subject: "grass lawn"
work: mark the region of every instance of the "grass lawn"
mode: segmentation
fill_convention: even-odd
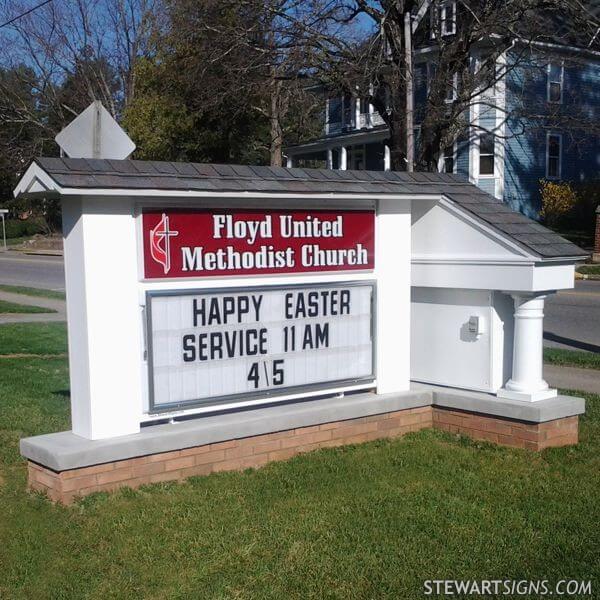
[[[67,363],[64,358],[0,358],[0,598],[179,598],[305,599],[310,598],[422,598],[425,579],[590,579],[597,598],[600,580],[600,396],[587,395],[588,411],[581,423],[581,442],[578,447],[547,450],[538,454],[477,443],[440,432],[424,431],[396,440],[314,452],[252,472],[215,474],[179,484],[159,484],[136,490],[90,496],[71,507],[53,506],[41,496],[25,493],[26,468],[18,452],[19,437],[69,428]],[[16,330],[0,326],[0,348],[17,344]],[[41,349],[35,324],[22,348]],[[60,349],[56,333],[45,333],[49,340],[46,355]]]
[[[27,287],[0,284],[0,291],[36,297],[40,297],[54,299],[60,299],[64,300],[66,297],[65,292]]]
[[[548,348],[544,348],[544,362],[551,364],[593,369],[600,369],[600,354],[591,352],[575,351],[562,349]]]
[[[35,306],[27,305],[23,305],[11,302],[0,300],[0,314],[5,313],[53,313],[57,311],[51,309]]]
[[[52,323],[20,323],[0,325],[0,355],[25,354],[52,355],[59,355],[67,353],[67,339],[66,324],[61,322]]]
[[[6,242],[9,247],[13,246],[17,246],[31,239],[32,239],[33,236],[20,236],[22,237],[8,238],[7,238]]]

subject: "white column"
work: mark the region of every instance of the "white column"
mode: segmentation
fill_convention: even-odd
[[[388,172],[391,168],[391,156],[390,149],[389,145],[385,144],[384,147],[384,170]]]
[[[286,158],[286,167],[288,168],[292,168],[293,166],[293,158],[291,155],[287,155]]]
[[[326,99],[325,114],[325,135],[329,134],[330,111],[330,99],[328,98]]]
[[[382,197],[377,204],[377,215],[375,243],[376,247],[375,273],[377,280],[377,311],[376,330],[377,358],[376,362],[377,374],[377,393],[382,394],[398,392],[409,389],[410,369],[410,311],[411,227],[411,200],[390,200]]]
[[[342,170],[346,170],[347,168],[347,150],[345,146],[341,146],[339,149],[339,169]]]
[[[327,148],[326,153],[326,161],[327,169],[332,169],[333,167],[333,152],[331,148]]]
[[[372,128],[374,124],[374,111],[375,113],[374,105],[370,102],[369,102],[368,106],[368,110],[367,127]],[[373,87],[374,86],[370,85],[369,92],[372,97],[373,94]]]
[[[355,128],[358,129],[360,128],[360,98],[358,95],[355,99]]]
[[[143,343],[142,314],[139,295],[136,223],[133,213],[133,202],[121,201],[108,208],[105,200],[86,198],[82,200],[67,198],[62,201],[70,370],[72,422],[72,433],[88,439],[110,438],[139,432],[142,412],[142,385]]]
[[[498,397],[527,401],[535,401],[555,397],[558,391],[550,388],[543,378],[543,312],[545,295],[537,295],[533,293],[513,293],[514,305],[515,303],[512,376],[503,389],[498,391]]]

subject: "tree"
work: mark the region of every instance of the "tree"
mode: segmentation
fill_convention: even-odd
[[[422,170],[436,170],[440,153],[460,136],[471,131],[477,136],[485,128],[479,124],[473,128],[469,115],[474,106],[486,106],[505,111],[505,107],[495,106],[492,91],[508,72],[530,58],[534,48],[538,56],[548,52],[547,42],[556,42],[557,24],[563,23],[561,34],[563,42],[575,33],[591,44],[598,26],[582,3],[577,0],[459,0],[455,3],[417,0],[325,0],[320,3],[314,2],[311,18],[296,15],[289,5],[277,11],[277,16],[298,43],[309,45],[312,51],[304,53],[310,60],[309,71],[329,89],[364,96],[374,105],[389,129],[392,169],[403,170],[406,166],[406,96],[407,72],[414,74],[413,65],[406,65],[404,22],[407,16],[411,21],[429,3],[429,17],[424,18],[415,33],[415,45],[435,47],[436,69],[428,74],[428,90],[426,104],[421,120],[421,131],[417,164]],[[534,116],[529,109],[509,115],[514,119]],[[472,60],[477,53],[480,59]]]
[[[117,118],[132,99],[135,88],[134,65],[148,50],[151,14],[158,0],[55,0],[26,14],[0,30],[0,44],[3,49],[0,55],[0,195],[10,198],[16,180],[32,159],[40,154],[57,155],[59,150],[54,141],[55,135],[94,100],[99,100]],[[6,21],[25,13],[32,5],[22,0],[0,0],[0,11]]]
[[[316,101],[312,100],[299,74],[300,64],[293,47],[284,47],[284,41],[278,38],[271,19],[273,13],[266,10],[263,1],[204,0],[200,2],[188,0],[170,0],[166,6],[166,22],[157,34],[154,57],[138,65],[138,95],[126,113],[125,121],[139,148],[139,155],[149,158],[163,158],[228,162],[280,164],[284,132],[293,132],[296,137],[316,113]]]

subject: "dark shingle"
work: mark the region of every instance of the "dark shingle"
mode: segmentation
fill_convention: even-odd
[[[186,176],[193,178],[198,177],[198,172],[192,163],[177,163],[173,163],[173,164],[179,175]]]
[[[389,195],[396,194],[445,196],[462,209],[542,258],[576,258],[588,256],[583,250],[521,214],[513,211],[499,200],[476,187],[458,175],[417,172],[326,170],[257,166],[225,165],[129,160],[121,161],[97,159],[41,158],[35,160],[61,187],[82,188],[144,189],[231,192],[293,193],[298,194],[321,193]]]

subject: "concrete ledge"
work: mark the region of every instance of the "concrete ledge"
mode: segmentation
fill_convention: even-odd
[[[532,424],[538,424],[577,416],[585,412],[585,401],[580,398],[561,396],[536,402],[523,402],[498,398],[494,395],[414,383],[409,392],[384,395],[362,393],[336,397],[330,397],[240,411],[224,413],[168,424],[145,427],[139,434],[103,440],[87,440],[68,431],[22,439],[20,443],[21,454],[31,461],[57,472],[190,448],[311,426],[344,421],[421,407],[428,406]]]
[[[491,394],[427,385],[413,384],[413,390],[427,390],[433,393],[433,405],[442,408],[447,408],[485,415],[490,415],[502,418],[533,423],[540,423],[585,414],[585,402],[583,398],[567,396],[557,396],[548,399],[531,402],[518,401],[505,398],[499,398]]]
[[[29,460],[56,471],[61,471],[132,458],[275,432],[380,414],[432,405],[432,393],[426,389],[395,394],[383,395],[365,393],[285,404],[279,404],[264,408],[221,414],[168,424],[147,427],[137,434],[102,440],[89,440],[75,435],[69,431],[21,439],[20,453]]]

